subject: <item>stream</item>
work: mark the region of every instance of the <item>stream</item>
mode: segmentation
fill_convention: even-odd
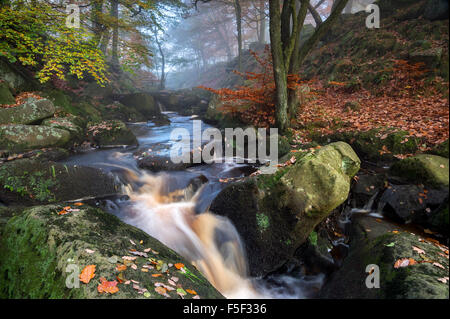
[[[301,271],[267,276],[263,278],[252,278],[248,275],[247,258],[245,254],[245,246],[234,226],[228,219],[208,212],[208,208],[215,197],[227,184],[223,180],[237,180],[250,174],[256,169],[246,164],[238,164],[232,158],[208,165],[199,165],[180,171],[165,171],[157,173],[151,173],[138,167],[137,161],[142,153],[146,152],[167,157],[176,143],[170,140],[170,133],[177,128],[186,128],[193,135],[192,117],[179,115],[172,112],[166,112],[171,123],[165,126],[156,126],[152,123],[128,123],[129,127],[138,138],[139,146],[135,148],[121,148],[93,150],[77,154],[64,161],[64,164],[95,167],[114,174],[124,184],[123,195],[94,200],[94,204],[117,216],[123,221],[145,231],[187,259],[227,298],[312,298],[320,289],[324,281],[325,275],[307,275]],[[202,122],[202,130],[212,127]]]

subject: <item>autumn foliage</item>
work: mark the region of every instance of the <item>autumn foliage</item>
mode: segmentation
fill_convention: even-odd
[[[261,57],[257,53],[250,50],[251,55],[254,57],[261,71],[259,73],[251,72],[244,72],[232,71],[244,78],[246,86],[238,86],[234,89],[223,88],[218,90],[202,86],[200,87],[218,95],[222,105],[218,110],[226,114],[228,114],[244,123],[251,124],[257,127],[269,127],[275,125],[275,114],[276,88],[273,73],[273,66],[270,53],[270,49],[267,45],[264,53]],[[296,90],[303,83],[298,75],[290,75],[288,78],[288,88]]]
[[[449,136],[449,106],[448,97],[442,95],[435,87],[439,86],[449,86],[441,78],[434,78],[435,86],[427,85],[426,81],[431,81],[424,76],[427,71],[421,63],[412,64],[402,60],[396,60],[392,80],[384,86],[382,94],[375,94],[363,88],[357,91],[349,91],[340,83],[329,82],[326,86],[318,81],[310,83],[314,98],[304,105],[297,119],[297,136],[304,142],[308,142],[311,133],[325,136],[336,132],[367,131],[374,129],[379,129],[379,136],[382,140],[386,135],[384,130],[405,131],[409,133],[409,137],[415,137],[420,139],[425,143],[418,148],[424,152],[431,147],[447,140]],[[357,103],[358,109],[353,109],[348,107],[348,103]],[[407,136],[403,142],[407,142]]]

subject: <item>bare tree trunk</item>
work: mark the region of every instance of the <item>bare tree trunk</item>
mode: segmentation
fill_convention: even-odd
[[[259,43],[261,44],[265,44],[266,42],[266,23],[265,4],[265,0],[260,0],[259,3],[259,20],[260,18],[259,27]]]
[[[236,19],[237,32],[238,44],[238,70],[241,71],[242,69],[242,11],[240,3],[240,0],[234,0],[235,13]]]
[[[111,0],[111,16],[112,16],[114,20],[112,34],[112,57],[111,61],[113,70],[117,72],[120,70],[119,60],[118,55],[118,47],[119,37],[118,22],[119,24],[118,17],[118,13],[119,1],[117,0]]]
[[[103,7],[103,0],[92,0],[92,4],[91,15],[93,34],[94,33],[93,39],[97,47],[100,43],[100,41],[105,30],[105,28],[101,20],[101,18]]]

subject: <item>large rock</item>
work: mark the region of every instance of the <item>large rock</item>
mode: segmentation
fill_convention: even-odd
[[[442,220],[440,225],[435,215],[441,214],[443,206],[448,202],[448,189],[425,189],[423,185],[419,186],[415,185],[391,185],[384,192],[379,201],[379,208],[382,208],[385,214],[394,220],[406,223],[412,222],[416,224],[420,224],[428,228],[435,228],[439,231],[443,231],[448,233],[448,214],[447,221]]]
[[[64,146],[70,141],[70,133],[66,130],[56,128],[47,126],[28,125],[16,124],[9,124],[7,125],[0,125],[0,149],[5,149],[15,151],[22,151],[43,148]]]
[[[60,129],[65,130],[69,132],[72,138],[76,138],[80,141],[83,137],[83,130],[78,124],[79,122],[75,116],[68,116],[66,117],[50,118],[43,121],[41,125]]]
[[[160,111],[152,95],[145,93],[134,93],[132,94],[128,94],[120,96],[119,100],[123,105],[134,108],[149,119],[151,119],[155,116],[160,115]]]
[[[0,202],[7,204],[22,204],[27,205],[47,203],[72,200],[87,197],[105,196],[117,194],[120,190],[120,185],[113,176],[95,168],[85,167],[68,166],[53,162],[46,162],[39,159],[35,160],[31,159],[23,159],[5,163],[0,166]]]
[[[0,124],[32,124],[37,123],[42,120],[47,118],[52,117],[55,112],[55,108],[52,102],[46,99],[37,100],[33,98],[29,98],[23,104],[16,107],[8,108],[4,108],[0,109]]]
[[[344,202],[348,196],[351,178],[358,172],[360,165],[360,160],[349,145],[342,142],[338,142],[325,146],[315,153],[308,153],[304,155],[298,155],[297,162],[293,165],[282,168],[272,175],[259,175],[231,185],[224,189],[213,202],[210,208],[214,213],[228,217],[234,224],[244,240],[249,260],[250,271],[252,275],[262,275],[274,270],[286,262],[300,245],[304,243],[311,232],[330,212]]]
[[[395,163],[390,169],[391,174],[405,179],[418,184],[420,183],[436,187],[449,187],[449,159],[435,155],[425,154],[420,154],[415,156],[404,159]]]
[[[7,105],[16,103],[15,102],[15,99],[11,93],[9,86],[7,83],[0,80],[0,105],[5,104]]]
[[[399,231],[398,227],[385,221],[380,221],[370,217],[360,215],[352,220],[350,251],[342,266],[330,279],[321,292],[321,298],[343,299],[449,299],[449,284],[441,282],[444,277],[448,277],[449,269],[448,255],[443,252],[449,248],[427,241],[408,231]],[[370,265],[375,265],[379,266],[380,288],[369,289],[366,285],[366,279],[369,275],[365,268]],[[404,258],[413,258],[417,264],[395,269],[394,265],[398,260]],[[414,248],[423,249],[423,253]]]
[[[127,145],[136,145],[138,144],[136,136],[132,132],[122,121],[116,120],[112,120],[108,121],[104,121],[100,123],[92,123],[87,127],[88,134],[88,138],[100,147],[113,147]]]
[[[180,279],[176,282],[182,290],[190,289],[195,290],[201,298],[224,298],[199,272],[183,258],[144,232],[122,222],[116,217],[103,211],[86,206],[80,206],[78,212],[72,212],[65,215],[57,215],[63,209],[63,205],[50,205],[30,208],[10,219],[4,228],[1,236],[0,253],[0,274],[2,281],[0,288],[0,298],[129,298],[178,299],[177,288],[167,292],[166,298],[155,291],[158,282],[170,286],[168,280],[174,275]],[[69,277],[77,269],[74,278],[78,278],[79,271],[88,265],[96,265],[95,275],[88,284],[79,282],[79,288],[68,288],[66,282],[73,282]],[[118,281],[117,277],[120,273],[123,280],[135,280],[138,284],[117,283],[119,291],[114,294],[99,293],[97,289],[102,277],[109,281]],[[125,263],[121,256],[133,256],[131,249],[139,251],[144,255],[129,263],[125,270],[119,272],[116,267]],[[159,271],[149,259],[150,258],[167,268],[167,272]],[[184,273],[174,267],[175,263],[183,263],[187,271]],[[151,248],[159,254],[147,253],[142,253],[145,248]],[[194,295],[186,293],[185,299],[191,299]],[[138,265],[134,271],[131,264]],[[152,277],[155,273],[160,277]],[[154,269],[143,268],[152,266]]]

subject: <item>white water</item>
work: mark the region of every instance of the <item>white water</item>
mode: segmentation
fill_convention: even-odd
[[[282,276],[276,279],[283,284],[293,286],[293,291],[286,293],[282,288],[269,288],[259,285],[256,289],[252,279],[248,277],[247,261],[243,244],[235,228],[228,219],[207,212],[200,214],[195,214],[195,205],[200,189],[191,200],[179,200],[183,195],[183,190],[179,190],[172,193],[165,192],[167,179],[164,175],[154,176],[145,173],[137,179],[142,186],[138,190],[127,189],[132,204],[130,210],[126,215],[125,221],[140,228],[180,254],[191,262],[209,281],[217,289],[227,298],[241,299],[254,298],[304,298],[302,284],[308,284],[306,280],[287,276]],[[320,285],[324,278],[318,276],[308,282],[312,285]]]

